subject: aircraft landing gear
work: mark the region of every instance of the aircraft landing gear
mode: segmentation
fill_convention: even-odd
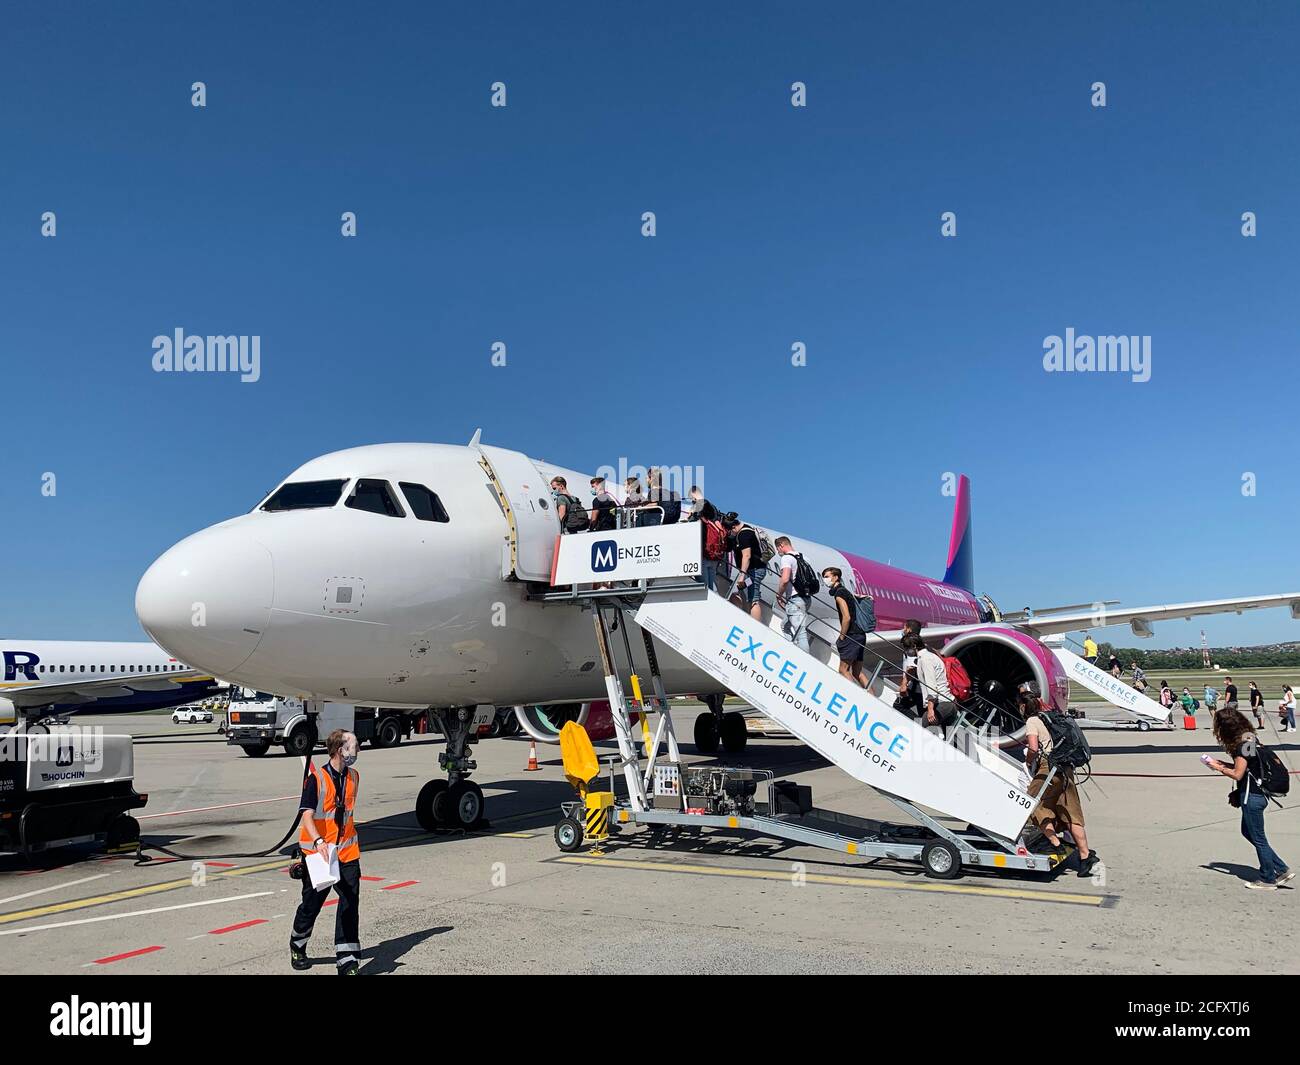
[[[720,746],[727,753],[732,754],[742,752],[747,746],[748,734],[743,715],[735,711],[723,713],[725,695],[718,694],[701,697],[709,709],[697,717],[694,727],[694,739],[697,750],[703,754],[716,754]]]
[[[474,707],[456,707],[429,711],[446,738],[446,746],[439,756],[439,767],[449,775],[447,779],[435,778],[424,784],[417,798],[415,813],[420,827],[428,832],[444,829],[468,829],[478,827],[483,823],[484,797],[478,785],[467,778],[476,767],[476,761],[468,755],[469,740],[474,727]]]

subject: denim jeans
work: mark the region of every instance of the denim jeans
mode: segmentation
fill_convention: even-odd
[[[1269,801],[1266,796],[1253,790],[1243,802],[1241,809],[1241,834],[1255,847],[1259,863],[1261,879],[1266,882],[1272,883],[1289,870],[1286,864],[1272,849],[1267,840],[1264,827],[1264,813]]]
[[[705,586],[711,591],[717,592],[717,575],[719,563],[715,560],[707,559],[702,559],[702,580]]]
[[[1285,720],[1288,727],[1292,728],[1296,727],[1295,711],[1294,704],[1292,704],[1285,707],[1284,712]]]
[[[810,653],[809,641],[807,628],[809,600],[792,592],[786,599],[783,629],[784,635],[806,653]]]

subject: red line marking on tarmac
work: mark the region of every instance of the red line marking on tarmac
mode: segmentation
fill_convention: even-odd
[[[189,814],[221,810],[244,806],[283,801],[300,798],[300,794],[293,795],[244,801],[205,807],[151,814],[139,815],[136,820],[178,816]]]
[[[268,923],[266,919],[255,919],[225,927],[208,931],[208,935],[219,935],[251,927],[265,923]]]
[[[359,878],[363,881],[381,881],[386,878],[380,877],[363,875]]]
[[[334,906],[338,904],[338,899],[330,899],[323,904],[323,908]]]
[[[223,868],[232,868],[234,867],[233,863],[211,861],[204,863],[209,866]]]
[[[161,946],[156,945],[116,955],[95,959],[91,964],[107,964],[158,951],[165,949]]]
[[[409,880],[389,885],[387,885],[380,889],[387,891],[399,889],[405,887],[414,885],[420,883],[416,880]]]

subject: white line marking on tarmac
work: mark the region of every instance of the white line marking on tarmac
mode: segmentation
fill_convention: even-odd
[[[261,804],[300,798],[299,794],[294,795],[230,803],[199,808],[187,809],[138,816],[137,820],[177,816],[188,814],[221,810],[250,805]]]
[[[268,891],[240,895],[227,898],[205,900],[172,906],[132,911],[126,913],[101,916],[0,931],[0,936],[18,935],[27,933],[102,922],[196,907],[244,900],[274,894]]]
[[[109,873],[101,873],[64,883],[44,887],[6,898],[0,899],[0,905],[22,900],[40,894],[72,887],[109,876]]]

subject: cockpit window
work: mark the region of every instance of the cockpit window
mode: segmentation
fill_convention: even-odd
[[[283,511],[331,507],[336,504],[346,483],[345,479],[290,483],[284,484],[263,504],[261,509],[265,511]]]
[[[388,516],[401,518],[405,515],[390,486],[387,482],[375,479],[359,479],[345,505],[350,508]]]
[[[450,518],[438,496],[424,485],[406,482],[399,482],[400,487],[415,517],[420,520],[448,523]]]

